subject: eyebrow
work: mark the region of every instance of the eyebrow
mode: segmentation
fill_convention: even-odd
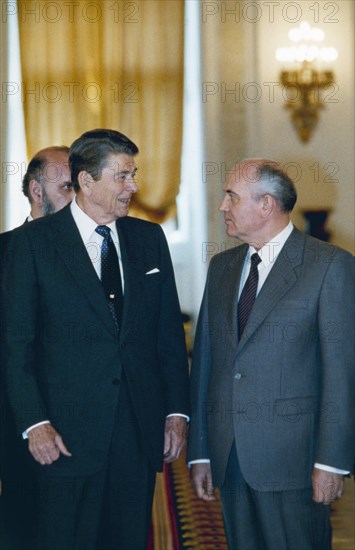
[[[134,174],[138,171],[138,167],[136,167],[132,170],[125,170],[119,171],[118,170],[117,175],[132,174],[130,173]]]

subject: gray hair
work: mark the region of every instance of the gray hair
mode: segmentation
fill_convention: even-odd
[[[267,194],[275,198],[282,212],[291,212],[297,200],[297,192],[294,183],[278,163],[266,162],[255,167],[256,169],[256,178],[252,185],[252,195],[255,200],[259,200],[263,196]]]

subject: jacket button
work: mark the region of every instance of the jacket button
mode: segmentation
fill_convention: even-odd
[[[120,384],[120,380],[116,378],[115,379],[114,378],[112,382],[114,386],[115,384],[116,386]]]
[[[242,378],[242,374],[240,373],[236,373],[234,377],[234,379],[239,380]]]

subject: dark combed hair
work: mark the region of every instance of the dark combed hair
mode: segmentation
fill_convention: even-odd
[[[30,181],[35,180],[39,182],[42,186],[44,183],[44,179],[45,169],[48,162],[48,158],[47,154],[56,151],[65,153],[69,154],[69,147],[65,146],[53,146],[47,148],[40,151],[33,157],[29,163],[25,174],[22,181],[22,190],[25,196],[31,201],[31,197],[30,193],[29,188]]]
[[[81,171],[87,171],[96,182],[100,177],[102,170],[105,166],[107,158],[110,154],[126,154],[132,156],[136,155],[139,151],[138,147],[127,137],[123,134],[117,131],[109,129],[97,129],[83,133],[78,139],[74,141],[70,148],[69,161],[72,181],[75,192],[79,192],[80,188],[78,180],[78,176]]]
[[[259,198],[266,194],[273,196],[276,200],[282,212],[290,212],[292,211],[297,200],[297,192],[294,183],[291,179],[281,167],[275,163],[270,162],[261,165],[257,167],[257,181],[252,195],[256,198]]]

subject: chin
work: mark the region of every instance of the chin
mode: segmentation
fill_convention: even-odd
[[[234,228],[232,227],[227,226],[226,230],[226,234],[230,237],[234,237],[236,236],[236,232]]]
[[[120,210],[117,214],[117,216],[118,218],[127,216],[129,212],[129,209],[128,208],[124,210]]]

